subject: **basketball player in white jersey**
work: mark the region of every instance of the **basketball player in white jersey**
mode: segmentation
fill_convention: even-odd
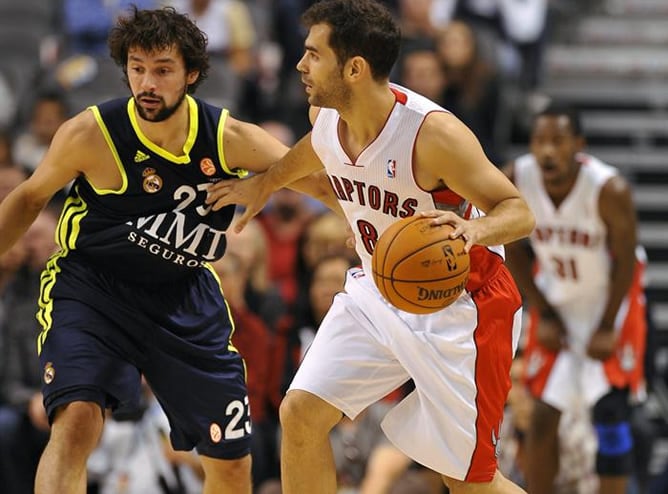
[[[642,282],[645,254],[636,244],[636,220],[630,185],[614,168],[583,152],[585,142],[577,112],[554,104],[534,118],[530,140],[530,153],[519,157],[505,169],[531,207],[536,219],[536,226],[527,243],[517,242],[507,247],[509,265],[531,310],[527,348],[527,384],[536,401],[527,440],[529,494],[551,493],[558,468],[558,426],[562,413],[583,405],[592,407],[592,417],[599,444],[596,464],[601,494],[624,494],[632,465],[632,440],[630,426],[630,399],[642,392],[646,321]]]
[[[324,169],[353,232],[362,267],[349,270],[344,292],[336,296],[281,405],[282,440],[281,453],[283,493],[335,493],[337,485],[328,434],[344,413],[351,418],[412,378],[416,388],[384,418],[383,429],[391,441],[409,457],[440,473],[453,494],[483,493],[518,494],[524,491],[503,477],[497,468],[496,455],[500,446],[499,430],[510,382],[509,371],[519,335],[522,303],[516,285],[503,263],[503,244],[529,235],[534,225],[532,214],[512,183],[487,159],[473,133],[453,115],[422,96],[389,82],[389,73],[397,57],[401,36],[392,15],[375,0],[326,0],[309,7],[302,19],[309,30],[303,57],[297,65],[309,98],[313,128],[286,157],[264,174],[243,181],[242,188],[223,183],[209,189],[209,201],[215,209],[238,199],[248,207],[235,228],[240,228],[261,209],[272,192],[302,177]],[[433,224],[454,224],[453,237],[462,236],[471,257],[471,273],[464,294],[450,306],[432,315],[414,315],[396,309],[383,299],[372,280],[370,266],[374,244],[386,228],[400,218],[417,214],[433,218]]]

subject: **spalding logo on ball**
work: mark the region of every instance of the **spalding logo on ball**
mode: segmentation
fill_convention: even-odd
[[[454,228],[450,225],[431,226],[432,219],[418,216],[411,216],[397,221],[388,227],[378,240],[372,256],[372,271],[374,282],[385,299],[391,304],[401,310],[417,314],[433,313],[446,307],[455,301],[465,288],[468,278],[470,262],[469,254],[464,251],[465,241],[460,238],[452,239],[448,237]]]

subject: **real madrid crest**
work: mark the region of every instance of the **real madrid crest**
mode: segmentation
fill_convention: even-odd
[[[55,369],[53,366],[52,362],[47,362],[44,368],[44,370],[43,379],[46,385],[50,384],[55,378]]]
[[[163,183],[162,178],[157,174],[155,168],[148,167],[143,170],[142,174],[143,178],[143,189],[148,193],[155,193],[161,190]]]

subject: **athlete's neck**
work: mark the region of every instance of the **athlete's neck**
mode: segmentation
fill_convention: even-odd
[[[355,148],[359,147],[363,148],[376,139],[384,127],[397,99],[386,83],[381,85],[375,85],[371,88],[354,94],[347,106],[338,110],[342,120],[339,130],[342,141],[350,143]]]
[[[175,148],[182,149],[188,135],[190,123],[189,118],[189,107],[188,98],[184,98],[174,113],[163,121],[155,122],[142,118],[135,109],[138,124],[142,132],[150,141],[164,149],[172,151]]]

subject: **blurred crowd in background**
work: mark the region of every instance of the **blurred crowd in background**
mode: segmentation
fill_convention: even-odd
[[[144,9],[170,5],[191,16],[208,36],[212,71],[195,95],[229,109],[235,117],[256,122],[289,146],[309,130],[306,97],[295,66],[303,51],[304,32],[298,18],[311,0],[20,0],[0,0],[0,200],[36,168],[59,125],[77,112],[107,99],[129,95],[120,71],[107,56],[106,36],[115,18],[132,4]],[[312,200],[286,189],[274,195],[269,205],[241,234],[228,236],[228,252],[215,266],[238,328],[234,340],[247,362],[251,412],[254,423],[253,474],[257,494],[280,493],[278,404],[332,299],[343,286],[345,269],[357,262],[355,251],[346,246],[346,223]],[[541,90],[544,54],[553,27],[560,21],[558,0],[386,0],[402,25],[404,44],[392,80],[421,93],[455,113],[476,133],[490,159],[499,166],[506,162],[511,144],[525,142],[529,116],[546,102]],[[7,494],[32,493],[32,478],[49,430],[39,391],[42,377],[33,343],[39,330],[35,315],[41,269],[55,247],[53,238],[59,211],[58,199],[39,218],[20,243],[0,259],[0,490]],[[192,493],[200,491],[202,471],[194,454],[174,451],[168,443],[168,423],[147,387],[144,406],[135,416],[109,416],[101,444],[89,461],[89,493]],[[439,476],[411,462],[384,440],[379,424],[387,406],[410,390],[401,388],[353,422],[345,420],[331,433],[342,493],[444,493]],[[595,439],[584,411],[563,419],[562,469],[558,479],[560,493],[596,493],[593,471]],[[500,468],[518,483],[523,483],[522,433],[526,428],[531,401],[518,379],[524,361],[519,357],[513,370],[514,385],[509,400]],[[640,472],[636,484],[644,482],[645,472]]]

